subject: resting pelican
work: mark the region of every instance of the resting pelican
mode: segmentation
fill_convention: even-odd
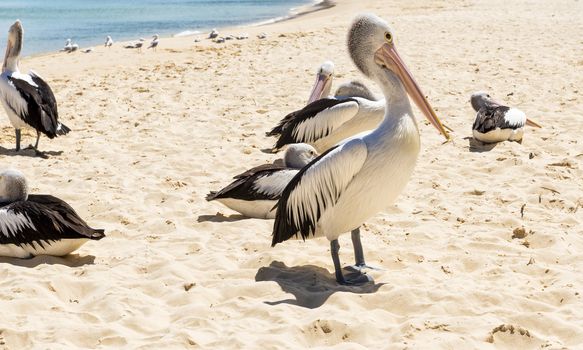
[[[505,141],[507,140],[521,142],[523,137],[525,125],[541,128],[540,125],[527,118],[525,114],[519,109],[507,107],[492,99],[488,93],[480,91],[473,94],[470,99],[473,108],[477,113],[472,129],[474,138],[485,143],[493,143]]]
[[[106,38],[104,46],[107,47],[111,47],[113,45],[113,41],[111,36],[108,35]]]
[[[150,44],[147,48],[148,49],[152,48],[155,52],[156,50],[159,42],[159,38],[158,34],[156,34],[152,37],[153,39]]]
[[[71,131],[68,127],[58,121],[57,104],[53,92],[47,83],[32,70],[27,74],[20,73],[18,66],[19,57],[23,43],[23,29],[21,23],[18,19],[9,29],[6,54],[0,79],[0,98],[16,134],[16,151],[20,150],[21,129],[26,127],[36,129],[37,137],[34,149],[38,148],[40,133],[44,134],[51,139],[59,135],[64,135]]]
[[[420,149],[420,136],[408,95],[431,123],[449,140],[449,136],[403,61],[397,52],[392,31],[386,22],[374,15],[367,14],[357,16],[351,26],[348,36],[348,49],[351,57],[358,69],[382,88],[387,107],[383,121],[376,129],[353,137],[330,149],[301,170],[291,181],[285,189],[278,204],[273,231],[272,247],[293,237],[304,239],[325,236],[331,241],[331,253],[335,269],[336,280],[341,284],[358,284],[370,281],[369,277],[358,270],[357,276],[343,276],[338,254],[339,248],[338,237],[343,233],[355,230],[366,220],[393,203],[408,181],[414,168]],[[353,240],[357,266],[365,266],[361,243]],[[353,238],[360,236],[353,233]]]
[[[8,170],[0,173],[0,256],[23,258],[28,258],[38,255],[46,255],[61,256],[66,255],[77,249],[89,240],[99,240],[105,237],[104,230],[90,228],[67,203],[55,197],[48,195],[29,195],[27,191],[27,183],[23,174],[15,170]]]
[[[288,144],[297,143],[307,143],[315,147],[319,152],[323,152],[343,140],[361,132],[373,129],[382,121],[385,111],[385,99],[378,100],[374,94],[361,82],[353,81],[342,84],[336,91],[334,96],[329,96],[333,79],[334,65],[332,61],[325,61],[318,70],[315,83],[308,99],[308,105],[287,115],[270,131],[265,135],[279,137],[273,148],[274,152]]]
[[[275,207],[284,188],[299,170],[315,158],[317,154],[314,148],[306,144],[294,144],[287,147],[283,159],[283,165],[267,164],[255,167],[234,177],[235,181],[219,191],[212,191],[206,196],[207,201],[216,200],[228,207],[248,217],[264,219],[273,219],[275,215]]]

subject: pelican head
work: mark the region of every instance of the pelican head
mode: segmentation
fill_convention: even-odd
[[[8,32],[7,47],[4,60],[3,67],[3,71],[9,70],[10,71],[18,71],[18,59],[22,49],[23,39],[23,28],[20,20],[16,20],[14,24],[10,27]]]
[[[356,80],[352,80],[354,81],[347,82],[340,85],[335,92],[334,96],[339,97],[361,97],[372,101],[377,100],[377,97],[372,93],[368,87],[361,82]]]
[[[283,160],[285,166],[287,167],[300,169],[309,163],[318,156],[317,151],[310,145],[302,143],[292,144],[287,147],[284,153]]]
[[[495,101],[494,101],[488,93],[484,91],[477,91],[471,95],[470,101],[473,108],[476,112],[480,110],[482,108],[488,105],[499,105],[501,104]]]
[[[8,169],[0,172],[0,203],[11,203],[16,201],[27,200],[28,196],[28,187],[26,179],[20,171],[12,169]]]
[[[317,74],[316,81],[312,90],[309,97],[308,104],[312,102],[330,94],[330,92],[334,70],[334,63],[331,61],[326,61],[318,68]]]
[[[349,31],[348,38],[348,49],[352,59],[357,67],[368,77],[378,82],[383,87],[383,91],[390,106],[393,98],[401,98],[398,93],[403,85],[406,92],[428,120],[449,141],[450,136],[443,126],[404,62],[398,53],[395,44],[395,37],[394,33],[386,22],[377,16],[370,14],[364,14],[356,17]]]

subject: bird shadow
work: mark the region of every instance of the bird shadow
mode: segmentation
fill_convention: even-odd
[[[3,257],[0,257],[0,264],[9,264],[22,267],[31,268],[41,265],[62,265],[70,267],[78,267],[86,265],[93,265],[96,257],[92,255],[81,256],[77,254],[71,254],[63,257],[60,257],[44,255],[40,255],[27,259]]]
[[[278,152],[278,151],[273,148],[264,148],[260,150],[262,152],[268,154],[274,154]]]
[[[39,151],[33,148],[27,148],[17,151],[14,149],[8,149],[0,146],[0,155],[9,156],[19,156],[35,158],[38,157],[45,159],[47,159],[53,156],[57,156],[61,155],[64,151]]]
[[[464,139],[468,140],[469,148],[470,152],[480,153],[484,152],[488,152],[495,148],[497,145],[497,143],[485,143],[475,139],[474,137],[465,137]]]
[[[221,213],[218,213],[214,215],[199,215],[197,219],[197,222],[201,223],[206,222],[235,222],[244,220],[251,219],[251,218],[241,215],[238,214],[227,216]]]
[[[273,281],[278,283],[284,292],[293,294],[296,299],[285,299],[277,301],[264,301],[267,305],[289,304],[312,309],[317,308],[323,305],[331,295],[337,292],[347,292],[357,294],[371,294],[376,292],[385,283],[380,283],[376,284],[373,282],[358,286],[348,286],[338,284],[334,275],[324,268],[312,265],[288,267],[283,263],[279,261],[272,261],[269,266],[260,268],[255,277],[256,282],[269,281]]]

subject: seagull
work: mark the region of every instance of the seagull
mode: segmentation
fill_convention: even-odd
[[[473,108],[477,113],[476,118],[472,127],[474,138],[485,143],[494,143],[509,140],[521,143],[523,137],[525,125],[541,128],[541,126],[526,117],[525,113],[518,109],[505,106],[497,101],[493,100],[487,92],[480,91],[473,94],[470,100]]]
[[[147,48],[148,49],[152,48],[155,52],[158,45],[159,41],[159,37],[158,34],[156,34],[152,37],[153,39],[150,44]]]
[[[0,173],[0,256],[20,258],[29,258],[39,255],[63,256],[72,252],[90,240],[99,240],[105,237],[103,229],[91,229],[67,203],[51,195],[29,195],[27,183],[23,174],[15,170],[7,170]]]
[[[78,50],[79,48],[78,44],[74,43],[73,44],[71,39],[67,39],[66,42],[66,43],[62,51],[64,51],[68,53],[70,53]]]
[[[410,98],[433,126],[449,140],[449,136],[397,51],[393,32],[385,21],[374,15],[366,14],[357,16],[351,25],[348,36],[348,49],[353,62],[363,74],[377,83],[382,89],[387,105],[384,118],[376,129],[355,136],[331,148],[299,171],[284,190],[278,204],[272,235],[272,247],[293,237],[305,239],[324,236],[329,240],[336,279],[339,284],[351,284],[356,285],[371,282],[369,276],[360,272],[361,268],[366,267],[360,239],[359,228],[363,222],[393,203],[408,181],[414,169],[420,149],[420,137],[417,123],[411,107]],[[352,230],[357,268],[354,276],[344,276],[338,255],[339,249],[338,236]]]
[[[141,52],[141,49],[143,45],[143,43],[142,41],[138,41],[124,46],[124,48],[129,49],[138,49],[138,52]]]
[[[66,126],[58,121],[57,101],[50,87],[39,75],[32,71],[27,74],[21,73],[18,66],[19,57],[23,46],[23,28],[21,23],[18,19],[9,29],[6,53],[0,78],[0,98],[16,134],[16,151],[20,150],[21,128],[31,128],[36,130],[37,135],[36,142],[33,148],[37,151],[41,132],[51,139],[57,136],[66,134],[71,130]]]
[[[235,181],[219,191],[212,191],[206,196],[207,201],[217,201],[247,217],[265,219],[273,219],[275,215],[275,207],[285,187],[301,168],[317,157],[316,149],[306,144],[292,144],[287,147],[284,156],[282,165],[272,164],[260,165],[234,177]]]
[[[113,41],[111,36],[108,35],[106,38],[104,47],[109,47],[109,48],[113,45]]]
[[[209,35],[208,38],[210,39],[214,39],[218,37],[219,36],[219,32],[215,29],[213,29]]]

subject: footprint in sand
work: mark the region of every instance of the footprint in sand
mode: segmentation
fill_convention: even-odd
[[[502,324],[491,331],[487,339],[487,342],[495,344],[497,348],[504,349],[531,349],[538,348],[547,342],[534,335],[528,330],[519,326],[508,324]]]

